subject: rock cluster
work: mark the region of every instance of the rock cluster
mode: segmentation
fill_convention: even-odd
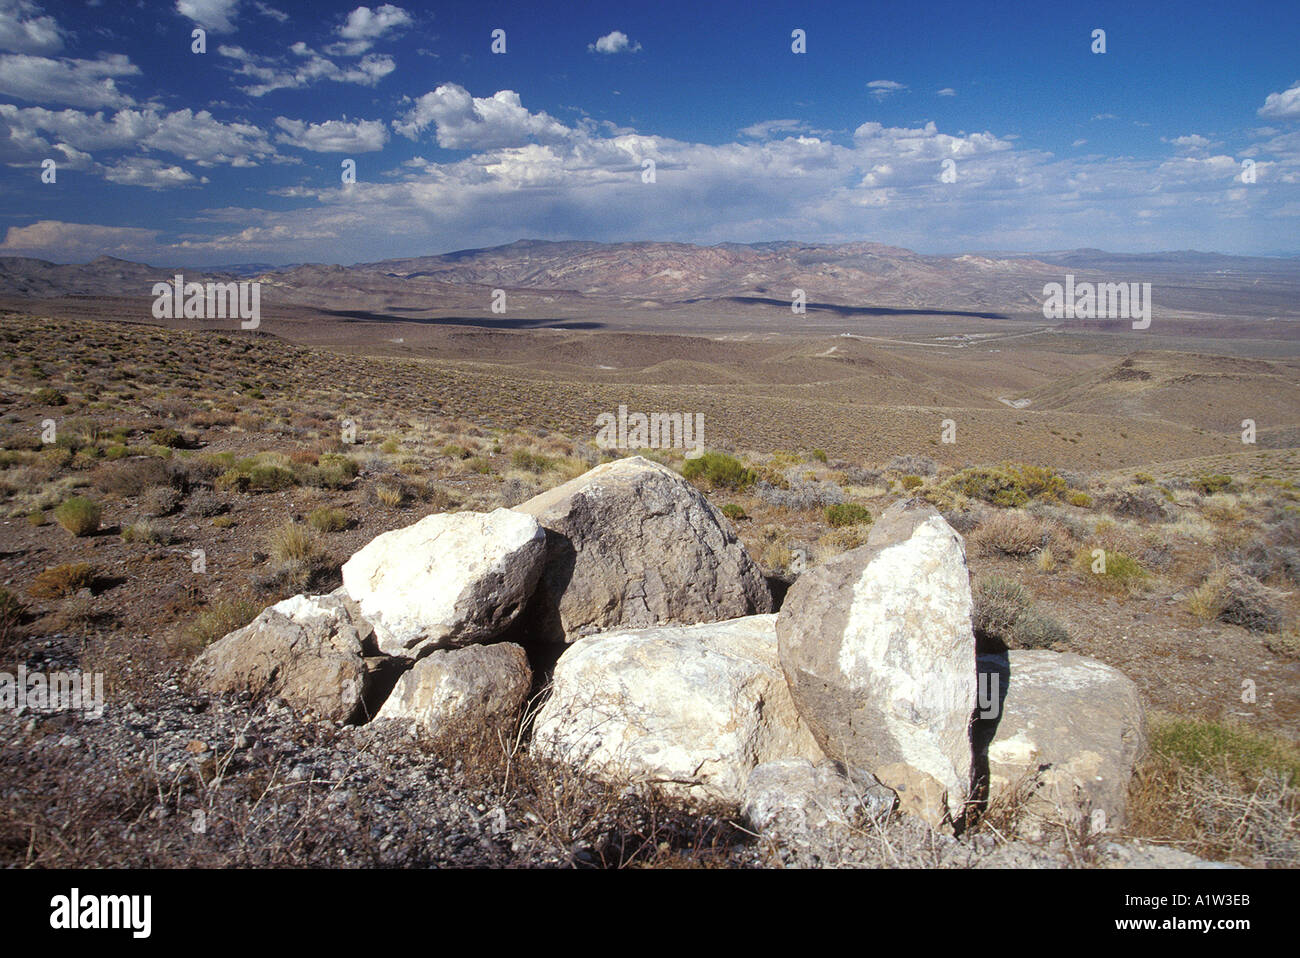
[[[963,540],[932,507],[917,501],[899,503],[880,516],[866,544],[803,574],[790,588],[777,614],[767,580],[721,515],[690,483],[662,465],[634,457],[604,464],[511,510],[434,515],[374,539],[343,565],[343,587],[330,595],[288,598],[208,648],[191,667],[191,678],[213,691],[278,697],[294,708],[328,720],[400,722],[443,736],[513,728],[538,682],[534,665],[554,661],[548,693],[532,725],[531,750],[613,780],[652,785],[686,798],[739,804],[755,829],[788,837],[856,828],[897,808],[948,832],[959,825],[974,800],[995,800],[1031,782],[1031,812],[1046,821],[1087,814],[1095,827],[1122,823],[1128,778],[1144,743],[1144,717],[1134,684],[1115,670],[1080,656],[1031,651],[977,659]],[[979,693],[996,676],[992,700]]]

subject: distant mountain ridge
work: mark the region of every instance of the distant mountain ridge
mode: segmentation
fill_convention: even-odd
[[[1197,309],[1192,300],[1213,288],[1235,311],[1247,300],[1258,300],[1257,314],[1299,318],[1300,258],[1240,257],[1192,251],[1122,254],[1086,249],[1041,253],[971,253],[932,256],[885,244],[866,242],[830,244],[791,241],[703,246],[681,243],[520,240],[503,246],[459,250],[437,255],[391,259],[352,265],[304,264],[276,268],[254,262],[207,268],[161,268],[105,256],[84,264],[61,265],[33,258],[0,257],[0,295],[37,298],[64,296],[148,296],[154,282],[168,282],[177,272],[194,281],[258,279],[283,301],[328,308],[427,309],[431,306],[482,308],[487,288],[528,291],[551,301],[577,299],[652,307],[706,301],[790,301],[802,289],[809,302],[908,309],[1032,312],[1041,308],[1043,284],[1070,272],[1098,281],[1158,281],[1166,307]]]

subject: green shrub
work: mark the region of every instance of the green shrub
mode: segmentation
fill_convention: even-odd
[[[61,392],[49,387],[43,387],[34,391],[32,395],[33,402],[42,406],[62,406],[67,404],[67,398]]]
[[[858,503],[837,503],[826,508],[825,513],[826,522],[833,527],[838,528],[868,523],[874,521],[872,515],[868,509]]]
[[[214,480],[213,484],[216,491],[248,492],[250,486],[250,476],[246,473],[231,469],[223,473]]]
[[[1004,469],[989,467],[970,467],[960,471],[942,482],[943,489],[987,502],[994,505],[1007,508],[1024,506],[1030,497],[1021,483],[1012,475]]]
[[[1093,550],[1085,547],[1076,554],[1076,563],[1087,579],[1108,589],[1119,591],[1134,591],[1142,587],[1150,576],[1138,560],[1120,551],[1104,550],[1104,562],[1100,571],[1094,571],[1094,564],[1098,558],[1093,556]]]
[[[1198,477],[1192,482],[1192,487],[1202,494],[1207,496],[1222,492],[1229,491],[1234,485],[1233,476],[1222,474],[1206,474]]]
[[[290,469],[277,465],[256,465],[248,472],[249,488],[262,491],[278,491],[293,486],[296,481],[294,474]]]
[[[515,468],[536,474],[542,474],[555,467],[555,461],[547,457],[535,454],[523,449],[515,449],[511,456],[511,464]]]
[[[248,599],[236,598],[218,600],[207,607],[184,629],[184,636],[192,646],[201,649],[230,633],[250,623],[261,611],[262,606]]]
[[[826,451],[816,448],[811,451],[811,458],[819,462],[824,463],[828,462],[828,457]]]
[[[152,433],[151,440],[154,444],[173,449],[186,448],[188,444],[186,437],[176,429],[170,428],[161,428]]]
[[[1238,725],[1205,719],[1158,716],[1151,720],[1149,732],[1151,750],[1189,767],[1214,772],[1226,771],[1249,781],[1271,770],[1281,772],[1293,785],[1300,782],[1300,749],[1284,739]]]
[[[1088,493],[1081,491],[1076,491],[1069,494],[1068,500],[1069,504],[1081,508],[1092,508],[1093,504],[1093,499]]]
[[[705,479],[712,487],[736,490],[742,490],[756,482],[756,475],[752,470],[748,469],[737,459],[722,452],[710,451],[696,458],[685,460],[681,473],[687,480]]]
[[[901,477],[900,484],[905,491],[909,491],[923,485],[924,481],[920,476],[908,474]]]
[[[741,505],[730,503],[722,506],[721,511],[725,516],[733,521],[739,521],[749,518]]]
[[[89,535],[99,530],[102,513],[101,506],[84,497],[76,496],[65,501],[54,510],[54,518],[62,527],[77,537]]]
[[[308,518],[309,524],[319,532],[337,532],[347,528],[350,521],[345,511],[337,508],[322,507],[313,511]]]

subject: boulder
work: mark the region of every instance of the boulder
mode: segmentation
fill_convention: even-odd
[[[545,549],[545,533],[534,519],[510,510],[498,509],[490,513],[435,514],[407,527],[379,535],[350,558],[342,567],[343,586],[373,624],[381,652],[415,658],[434,648],[459,647],[495,639],[517,618],[533,590],[541,572]]]
[[[375,720],[404,720],[434,735],[475,733],[482,729],[493,734],[519,715],[529,694],[532,676],[524,649],[508,642],[489,645],[476,645],[454,650],[434,650],[402,675]]]
[[[946,794],[945,802],[952,820],[960,815],[970,783],[971,753],[968,728],[976,700],[975,644],[971,624],[971,595],[963,540],[932,507],[915,499],[892,506],[878,519],[866,544],[803,574],[789,590],[777,623],[780,658],[796,707],[827,754],[848,766],[873,772],[901,762],[936,781]]]
[[[1136,684],[1116,669],[1081,655],[1040,650],[1013,650],[1008,653],[1009,676],[1000,718],[988,749],[989,790],[991,803],[1015,787],[1027,795],[1027,834],[1035,832],[1033,820],[1076,821],[1087,815],[1095,829],[1119,827],[1126,819],[1128,789],[1132,771],[1146,744],[1145,716]]]
[[[796,712],[777,660],[774,614],[715,623],[604,633],[581,639],[566,650],[555,667],[552,694],[535,720],[533,749],[610,779],[655,784],[684,797],[742,802],[746,780],[756,764],[791,757],[821,760],[824,756]]]
[[[295,708],[325,720],[348,721],[364,719],[372,688],[380,679],[382,662],[373,658],[373,629],[360,613],[360,609],[340,591],[326,595],[297,595],[268,607],[248,625],[211,644],[190,667],[190,676],[196,683],[215,693],[248,692],[255,696],[275,695]]]
[[[728,523],[695,487],[671,469],[637,456],[600,465],[579,477],[522,503],[515,510],[535,518],[547,531],[548,553],[533,612],[541,639],[568,642],[594,631],[649,627],[661,624],[712,622],[773,611],[772,598],[765,577],[732,532]]]
[[[742,811],[755,830],[777,835],[788,840],[807,841],[828,828],[845,829],[860,825],[864,819],[878,820],[888,815],[895,805],[895,794],[868,775],[848,776],[837,763],[828,760],[816,764],[805,758],[788,758],[765,763],[754,768],[747,781]]]

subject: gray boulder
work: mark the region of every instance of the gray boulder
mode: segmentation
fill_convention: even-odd
[[[351,721],[365,718],[365,705],[384,660],[373,655],[373,629],[360,613],[360,609],[340,591],[326,595],[297,595],[268,607],[248,625],[211,644],[189,668],[190,678],[205,689],[218,693],[239,692],[280,697],[291,706],[324,720]]]
[[[1118,828],[1126,821],[1128,788],[1134,767],[1146,744],[1145,716],[1138,689],[1121,671],[1081,655],[1040,650],[1013,650],[1009,652],[1009,679],[1000,717],[988,751],[989,801],[997,801],[1015,787],[1026,799],[1026,833],[1037,832],[1034,821],[1076,821],[1085,814],[1097,830]]]
[[[790,589],[777,621],[780,658],[796,707],[827,754],[849,766],[879,774],[887,768],[895,781],[923,781],[895,765],[903,764],[939,786],[937,794],[953,820],[961,814],[970,783],[971,753],[968,729],[976,701],[975,643],[971,625],[971,596],[963,540],[931,506],[914,500],[890,507],[877,522],[866,544],[802,575]],[[933,786],[918,790],[933,806]]]
[[[415,658],[434,648],[460,647],[497,638],[518,617],[537,583],[545,551],[545,533],[529,516],[500,508],[490,513],[433,514],[409,526],[379,535],[350,558],[342,567],[343,586],[373,624],[381,652]]]
[[[454,650],[434,650],[402,675],[377,715],[376,720],[406,721],[433,735],[476,733],[482,731],[493,733],[504,728],[520,714],[531,688],[532,676],[525,651],[519,646],[507,642],[490,645],[476,645]]]
[[[583,635],[602,630],[652,627],[660,624],[712,622],[772,611],[772,597],[764,575],[732,532],[728,523],[697,489],[671,469],[637,456],[603,464],[516,507],[517,511],[535,518],[546,530],[548,554],[531,614],[537,617],[536,628],[544,641],[572,641]]]
[[[653,784],[684,797],[742,802],[746,780],[756,765],[791,756],[820,761],[824,756],[797,714],[777,661],[774,614],[717,623],[604,633],[578,640],[560,658],[554,670],[552,695],[536,717],[533,750],[605,778],[637,784]]]
[[[808,842],[826,829],[850,829],[860,826],[867,819],[878,820],[889,814],[896,802],[894,793],[868,775],[855,775],[852,779],[835,763],[828,760],[816,764],[805,758],[788,758],[765,763],[754,768],[746,783],[743,813],[757,831],[772,834],[787,840]]]

